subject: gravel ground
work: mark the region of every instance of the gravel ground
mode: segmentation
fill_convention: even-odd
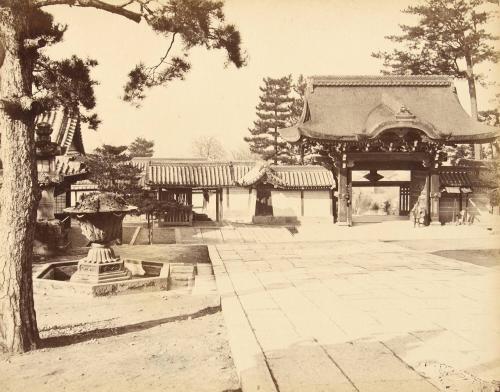
[[[74,298],[36,296],[37,316],[44,348],[18,356],[0,358],[1,388],[2,392],[17,391],[127,391],[239,391],[239,384],[227,341],[224,322],[217,296],[193,296],[187,291],[143,293],[101,298]]]

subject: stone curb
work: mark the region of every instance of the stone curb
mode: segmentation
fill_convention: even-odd
[[[213,267],[217,286],[221,299],[221,305],[228,332],[229,342],[234,362],[240,382],[241,388],[243,392],[278,392],[268,367],[263,353],[258,343],[241,305],[238,297],[235,292],[231,281],[215,246],[208,246],[209,254]]]

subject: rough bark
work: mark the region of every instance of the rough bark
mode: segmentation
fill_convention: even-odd
[[[39,341],[33,297],[32,282],[32,251],[38,194],[32,121],[28,116],[14,117],[5,111],[5,101],[16,101],[23,97],[31,95],[30,64],[22,58],[20,43],[22,39],[20,30],[25,26],[21,15],[14,15],[9,7],[0,7],[0,39],[6,49],[4,62],[0,69],[0,104],[1,156],[3,164],[3,183],[0,192],[0,236],[1,240],[0,253],[0,350],[15,353],[23,352],[35,348]]]
[[[477,98],[476,93],[475,76],[474,76],[472,60],[470,57],[466,57],[467,71],[467,78],[469,91],[471,110],[471,115],[474,119],[478,119]]]
[[[134,22],[139,23],[141,20],[142,15],[140,13],[134,12],[125,8],[127,5],[132,4],[132,2],[128,2],[122,5],[111,4],[104,1],[98,0],[36,0],[32,3],[37,7],[44,7],[54,5],[66,5],[78,7],[85,7],[98,9],[115,14],[122,16],[134,21]]]
[[[477,98],[476,89],[475,78],[473,70],[473,64],[472,60],[470,56],[466,56],[467,74],[467,79],[470,99],[471,111],[471,115],[476,121],[478,118]],[[473,144],[474,159],[481,159],[481,144]]]

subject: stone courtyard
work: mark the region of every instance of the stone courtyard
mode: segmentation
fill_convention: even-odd
[[[342,228],[323,222],[310,222],[298,227],[228,225],[157,229],[157,237],[171,238],[177,244],[123,245],[115,248],[121,256],[166,262],[199,262],[209,254],[215,274],[215,282],[176,291],[127,294],[100,299],[53,297],[34,291],[44,349],[0,361],[0,372],[5,390],[80,390],[111,391],[143,386],[151,390],[256,391],[357,391],[361,392],[394,391],[448,391],[497,392],[500,378],[500,312],[497,302],[500,292],[499,238],[494,224],[491,231],[480,225],[413,228],[410,222],[391,222]],[[191,260],[186,259],[186,249],[191,249]]]
[[[487,234],[473,238],[444,238],[438,241],[427,238],[430,233],[423,231],[413,235],[422,238],[389,242],[371,239],[283,243],[218,244],[211,247],[210,254],[216,269],[216,274],[236,365],[243,377],[254,381],[254,390],[306,391],[496,391],[498,386],[493,380],[500,380],[500,312],[496,302],[500,293],[500,271],[498,262],[488,267],[474,264],[474,256],[467,262],[435,255],[443,250],[460,249],[464,252],[491,252],[498,247],[499,237]],[[440,228],[442,236],[452,236],[453,228]],[[376,235],[380,225],[373,225],[372,236]]]

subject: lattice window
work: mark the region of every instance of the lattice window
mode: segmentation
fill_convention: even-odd
[[[62,210],[67,207],[66,204],[66,193],[63,193],[55,197],[55,212],[56,214],[65,212]]]

